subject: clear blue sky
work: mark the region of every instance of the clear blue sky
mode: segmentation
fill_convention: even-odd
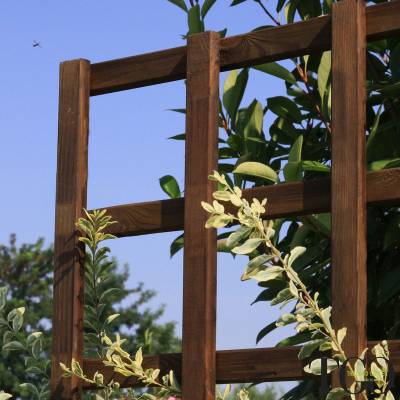
[[[94,0],[0,0],[1,71],[0,78],[0,153],[1,205],[0,243],[6,242],[10,233],[16,232],[19,243],[35,241],[41,235],[49,243],[53,242],[57,131],[58,77],[59,62],[81,57],[96,62],[182,45],[180,34],[186,33],[186,20],[182,11],[165,0],[120,0],[116,1]],[[166,140],[170,136],[184,132],[184,120],[181,115],[166,111],[171,108],[185,107],[185,90],[183,81],[92,98],[90,115],[89,208],[165,198],[158,184],[159,176],[173,173],[182,183],[184,155],[182,143]],[[182,271],[182,255],[169,259],[169,243],[177,235],[173,233],[115,240],[111,244],[113,253],[121,263],[129,262],[132,275],[129,284],[140,281],[159,292],[153,305],[164,303],[168,306],[163,320],[178,321],[177,332],[181,331]],[[280,313],[274,309],[263,303],[251,307],[250,304],[260,291],[255,284],[240,282],[240,275],[245,262],[244,257],[235,261],[229,256],[219,256],[218,313],[218,349],[254,347],[257,332]],[[246,32],[268,22],[254,2],[231,8],[228,0],[218,0],[215,9],[209,13],[207,28],[217,30],[227,27],[229,35]],[[255,97],[264,102],[267,95],[284,93],[283,84],[252,70],[251,81],[244,101],[249,102]],[[260,343],[263,347],[273,345],[283,334],[281,330]],[[32,48],[33,40],[40,41],[42,48]]]

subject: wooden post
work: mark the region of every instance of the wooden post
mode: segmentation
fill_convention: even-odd
[[[215,230],[207,230],[204,226],[208,216],[200,204],[201,200],[212,201],[213,183],[208,180],[208,175],[217,169],[218,157],[218,142],[219,62],[219,34],[215,32],[207,32],[189,37],[188,42],[187,67],[187,107],[186,130],[185,195],[184,230],[185,234],[184,249],[183,333],[182,391],[184,400],[215,400],[216,368],[216,235]]]
[[[333,320],[335,328],[348,327],[347,336],[343,344],[348,357],[358,356],[366,346],[366,202],[365,122],[366,116],[365,108],[366,96],[366,28],[365,9],[366,5],[364,0],[344,0],[333,4],[332,17],[332,106],[332,187],[331,196],[332,206],[332,294]]]
[[[54,400],[80,399],[81,382],[76,378],[63,379],[59,363],[70,365],[72,357],[82,363],[83,359],[83,334],[84,280],[82,256],[78,249],[78,242],[75,224],[77,220],[82,214],[82,209],[86,206],[87,184],[88,122],[90,79],[90,63],[85,60],[77,60],[62,63],[60,69],[59,127],[57,176],[56,210],[55,229],[55,253],[53,327],[51,397]]]

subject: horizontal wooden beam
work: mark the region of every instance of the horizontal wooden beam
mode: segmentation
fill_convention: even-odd
[[[218,384],[227,383],[244,383],[290,381],[309,379],[315,379],[313,375],[306,374],[303,369],[305,362],[298,359],[299,347],[292,346],[290,347],[282,347],[217,351],[217,361],[216,380]],[[181,362],[181,353],[168,354],[145,356],[143,364],[144,368],[160,369],[162,375],[172,370],[180,380]],[[84,364],[84,373],[91,378],[96,371],[103,373],[106,383],[112,379],[120,383],[122,387],[142,386],[135,379],[127,378],[115,373],[110,367],[105,367],[101,360],[85,359]],[[400,340],[389,341],[390,357],[396,373],[400,373]],[[368,345],[370,349],[378,342],[370,341]],[[86,390],[93,388],[90,384],[83,384]]]
[[[327,15],[312,19],[304,22],[300,22],[221,39],[221,70],[225,71],[244,66],[252,66],[266,62],[275,61],[326,50],[331,49],[331,17]],[[186,75],[186,46],[97,63],[91,65],[91,95],[97,95],[184,79]],[[400,2],[390,2],[367,7],[367,39],[371,41],[400,33]]]
[[[244,197],[250,200],[254,198],[262,199],[268,198],[267,210],[264,216],[269,219],[304,215],[326,212],[330,211],[330,178],[316,180],[258,187],[244,190]],[[109,207],[108,212],[118,223],[110,226],[109,232],[120,237],[183,230],[184,210],[184,198],[132,204]],[[392,205],[400,203],[400,168],[396,168],[367,173],[367,199],[368,205]]]

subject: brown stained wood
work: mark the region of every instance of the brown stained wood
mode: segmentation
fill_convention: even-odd
[[[216,376],[216,380],[217,384],[234,383],[270,382],[285,381],[295,381],[305,379],[315,379],[315,377],[311,376],[303,371],[304,363],[298,360],[299,347],[288,347],[230,350],[217,351],[216,356],[217,363]],[[155,356],[144,356],[144,362],[143,364],[145,368],[160,368],[161,374],[165,374],[172,370],[180,380],[181,376],[181,353],[175,354],[163,354]],[[127,378],[113,372],[111,368],[105,367],[101,360],[86,359],[84,362],[84,370],[88,376],[92,376],[97,371],[103,373],[106,382],[112,379],[120,383],[124,387],[142,386],[135,379]],[[400,373],[400,340],[389,341],[390,357],[396,373]],[[367,343],[370,349],[376,342],[371,341]],[[90,389],[91,385],[85,384],[83,389]]]
[[[270,61],[277,61],[291,57],[331,49],[331,16],[323,16],[311,20],[274,28],[269,28],[258,31],[226,38],[221,40],[221,70],[225,71],[241,66],[251,66]],[[183,79],[186,77],[186,46],[156,52],[97,63],[92,65],[91,95],[97,95]],[[400,34],[400,2],[391,2],[371,6],[367,8],[367,37],[369,41]]]
[[[332,296],[333,322],[336,329],[347,326],[347,334],[343,347],[348,357],[358,356],[366,346],[366,305],[367,297],[366,240],[366,168],[365,151],[366,65],[365,0],[343,0],[333,4],[332,15],[332,155],[331,209],[332,223],[331,251],[332,255]]]
[[[204,228],[208,215],[201,207],[199,200],[212,201],[212,194],[216,184],[208,179],[209,172],[218,168],[218,116],[219,94],[219,34],[213,31],[188,37],[187,78],[185,164],[184,257],[183,290],[182,373],[182,400],[215,400],[216,306],[216,275],[217,243],[215,230],[208,230]]]
[[[83,346],[83,305],[84,281],[82,263],[82,255],[78,251],[78,242],[75,223],[82,213],[82,208],[86,206],[87,173],[88,129],[89,91],[90,77],[90,63],[85,60],[68,61],[61,64],[60,73],[59,126],[56,205],[54,290],[53,299],[53,325],[51,398],[59,400],[80,399],[79,388],[82,382],[76,378],[68,379],[61,378],[62,372],[58,363],[70,364],[72,358],[82,362]]]
[[[265,198],[269,200],[265,218],[273,218],[305,215],[330,211],[330,179],[326,178],[312,181],[290,183],[271,186],[263,186],[244,190],[244,197],[248,199],[257,198],[261,200]],[[183,230],[184,210],[184,198],[179,199],[165,200],[108,207],[108,212],[118,223],[110,226],[109,233],[122,237]],[[400,204],[400,168],[396,168],[367,173],[367,202],[369,206],[376,205],[386,206]]]

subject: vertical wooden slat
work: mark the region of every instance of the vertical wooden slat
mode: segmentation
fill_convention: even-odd
[[[218,127],[219,47],[219,34],[214,32],[207,32],[189,37],[188,41],[187,70],[187,101],[185,173],[184,254],[183,329],[182,391],[184,400],[210,400],[215,398],[216,366],[215,353],[216,337],[216,230],[206,230],[204,226],[207,218],[206,212],[201,209],[200,200],[211,201],[214,185],[206,177],[217,167]]]
[[[332,292],[333,320],[336,328],[347,326],[348,332],[343,345],[348,357],[357,356],[366,346],[366,176],[365,153],[365,109],[366,89],[365,85],[366,67],[366,39],[365,0],[343,0],[333,4],[332,18],[332,143]]]
[[[88,126],[89,97],[90,83],[90,63],[85,60],[77,60],[62,63],[60,69],[59,127],[56,205],[55,240],[55,253],[53,327],[52,364],[52,399],[80,399],[80,382],[77,378],[67,379],[61,378],[62,372],[59,366],[60,362],[70,365],[72,357],[82,363],[83,353],[83,309],[84,279],[82,263],[82,255],[79,251],[75,223],[82,213],[82,208],[86,206],[87,182]]]

